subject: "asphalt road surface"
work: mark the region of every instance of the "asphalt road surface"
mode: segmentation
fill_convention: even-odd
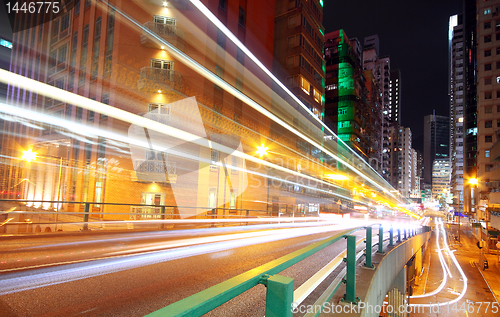
[[[47,236],[16,238],[3,237],[0,249],[0,316],[142,316],[224,281],[235,276],[351,227],[363,225],[360,221],[351,221],[338,225],[313,224],[305,225],[279,225],[200,229],[172,231],[132,232],[89,234],[55,234]],[[209,313],[212,316],[265,316],[265,286],[259,285]],[[345,249],[346,241],[341,240],[286,270],[280,274],[294,278],[296,288]],[[363,238],[365,233],[362,229],[356,234]]]

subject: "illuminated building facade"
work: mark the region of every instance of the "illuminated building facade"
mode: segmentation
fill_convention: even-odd
[[[61,15],[42,21],[37,15],[16,19],[13,53],[9,76],[17,79],[17,74],[33,79],[32,85],[41,89],[20,88],[24,79],[8,88],[8,103],[18,110],[39,116],[28,119],[18,112],[15,120],[7,122],[2,140],[7,142],[2,154],[8,158],[1,176],[8,181],[1,187],[2,197],[35,200],[30,206],[67,211],[82,211],[91,204],[90,217],[95,220],[158,218],[163,206],[170,208],[164,212],[185,217],[212,212],[225,216],[237,209],[264,215],[294,211],[316,213],[341,199],[346,207],[353,202],[365,203],[374,197],[394,205],[400,201],[383,179],[357,153],[369,152],[372,121],[369,90],[359,68],[356,72],[363,100],[356,103],[352,121],[364,124],[357,133],[363,137],[363,151],[353,152],[334,136],[315,110],[306,103],[311,101],[277,89],[281,84],[273,74],[276,43],[274,29],[277,18],[275,1],[202,1],[206,9],[195,1],[172,0],[140,3],[133,1],[110,2],[80,1],[68,2]],[[306,10],[294,18],[298,28],[310,35],[281,37],[308,40],[311,45],[311,21],[302,18],[312,10],[302,2],[288,1],[290,11]],[[321,87],[311,83],[310,96],[320,107],[317,93]],[[21,157],[29,150],[37,153],[38,158],[29,162]],[[255,151],[257,146],[268,148],[268,153],[259,158]],[[307,55],[311,53],[309,46],[301,43],[297,50]],[[358,42],[355,48],[357,57],[361,52]],[[364,187],[363,192],[352,190],[358,187]]]
[[[343,29],[325,35],[326,83],[326,91],[325,122],[331,126],[337,133],[338,137],[361,155],[375,169],[380,171],[381,149],[381,109],[380,100],[376,95],[378,90],[372,74],[364,73],[361,67],[361,45],[357,39],[348,39]]]
[[[275,63],[273,67],[273,71],[277,78],[286,85],[311,112],[320,120],[324,119],[325,68],[323,55],[324,45],[323,0],[276,0],[276,14],[274,30],[274,53]],[[287,101],[293,105],[297,103],[287,96]]]
[[[389,87],[389,113],[391,122],[393,122],[399,125],[401,124],[401,85],[402,87],[401,73],[399,69],[395,70],[391,70],[390,74]]]
[[[453,205],[457,207],[464,204],[464,197],[463,193],[464,187],[464,114],[464,97],[465,99],[464,89],[465,85],[464,80],[464,48],[463,15],[455,15],[450,17],[449,24],[449,57],[450,61],[449,70],[449,86],[450,108],[450,150],[451,170],[450,189],[453,196]]]
[[[421,160],[421,156],[419,152],[414,149],[412,149],[412,155],[411,153],[412,161],[412,165],[411,167],[412,171],[411,184],[411,188],[410,197],[413,198],[421,198],[420,186],[420,182],[421,176],[419,169],[419,160]]]
[[[500,180],[491,177],[491,172],[494,168],[496,164],[491,161],[490,154],[490,150],[493,144],[499,140],[498,129],[500,125],[500,52],[498,45],[500,38],[500,1],[490,1],[486,2],[478,2],[477,11],[477,180],[478,178],[477,191],[472,199],[473,205],[477,206],[480,202],[488,199],[488,195],[492,189],[500,189]]]
[[[450,163],[448,158],[444,159],[440,158],[433,161],[432,178],[432,198],[439,200],[440,196],[448,197],[449,189],[450,181],[449,183],[450,177]]]
[[[463,11],[464,17],[464,54],[465,58],[464,63],[464,135],[464,206],[465,212],[471,212],[469,208],[473,205],[471,192],[473,188],[468,183],[468,179],[477,177],[477,159],[478,155],[477,148],[477,131],[478,127],[477,120],[477,69],[479,55],[477,53],[477,24],[476,5],[478,4],[486,6],[490,5],[490,2],[479,2],[475,0],[464,0],[464,7]]]
[[[401,125],[398,130],[398,150],[397,154],[398,158],[398,189],[404,197],[409,197],[412,189],[412,179],[414,178],[413,169],[412,141],[412,134],[410,128],[406,128]]]
[[[425,183],[432,184],[432,173],[434,160],[439,159],[449,159],[449,117],[432,114],[424,117],[424,151],[423,158],[424,162],[423,177]]]
[[[198,75],[170,50],[165,49],[155,36],[166,41],[176,49],[187,54],[216,75],[240,90],[250,94],[254,91],[256,101],[268,106],[271,102],[270,86],[255,88],[245,78],[261,80],[266,76],[249,72],[254,66],[227,37],[186,3],[186,1],[153,2],[139,6],[132,1],[112,2],[110,7],[95,1],[72,1],[58,18],[37,21],[42,15],[19,15],[15,22],[14,44],[10,71],[140,116],[150,113],[161,115],[169,122],[188,122],[198,115],[202,131],[200,137],[218,134],[239,135],[242,146],[254,148],[260,137],[256,132],[269,136],[270,120],[249,107],[220,87]],[[130,156],[131,146],[122,142],[108,141],[101,137],[83,137],[52,125],[31,126],[8,121],[3,141],[8,143],[4,152],[13,159],[3,171],[2,178],[7,180],[2,189],[3,198],[22,198],[46,201],[95,202],[91,212],[104,219],[106,213],[124,211],[120,206],[98,205],[103,202],[158,205],[215,207],[222,206],[229,209],[240,208],[245,205],[250,208],[267,209],[253,204],[242,195],[243,190],[249,196],[265,195],[267,188],[258,189],[244,182],[263,182],[256,177],[243,180],[234,168],[228,172],[215,164],[220,158],[220,152],[205,149],[196,154],[212,163],[193,163],[171,154],[167,159],[154,149],[144,151],[146,159],[138,160]],[[246,1],[234,2],[221,0],[203,2],[244,44],[252,49],[266,67],[272,68],[273,37],[254,36],[274,28],[274,1],[256,6]],[[27,109],[43,111],[47,115],[80,125],[122,134],[129,132],[130,124],[53,98],[43,97],[29,91],[12,86],[8,93],[9,103]],[[83,209],[83,204],[62,204],[42,203],[43,207],[77,211]],[[22,151],[29,148],[37,152],[38,159],[29,163],[21,161]],[[192,95],[199,104],[191,114],[181,102]],[[236,158],[231,161],[233,167],[242,169],[245,162]],[[183,130],[196,134],[197,127],[186,125]],[[145,208],[134,211],[156,212],[156,209]],[[204,211],[193,209],[194,214]],[[188,176],[178,177],[183,172]]]
[[[364,38],[362,58],[362,66],[364,70],[371,70],[375,81],[378,87],[382,112],[382,117],[381,122],[382,126],[381,145],[381,174],[390,182],[392,186],[397,187],[397,182],[393,182],[398,176],[391,177],[391,172],[392,160],[391,155],[394,151],[389,151],[390,145],[389,135],[391,132],[391,123],[393,120],[393,115],[391,105],[391,99],[390,95],[392,88],[390,80],[390,57],[380,57],[379,50],[379,38],[376,34]],[[397,160],[396,156],[393,160]],[[398,128],[396,125],[396,132]]]

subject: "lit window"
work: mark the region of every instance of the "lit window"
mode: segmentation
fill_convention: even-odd
[[[490,150],[485,150],[485,157],[490,157]]]
[[[464,117],[460,117],[459,119],[458,117],[458,122],[461,123],[464,121],[463,118]]]
[[[321,95],[319,91],[314,88],[313,91],[313,96],[315,101],[319,103],[321,103]]]
[[[301,88],[305,93],[309,95],[310,93],[310,84],[305,78],[301,77],[300,80],[300,86]]]

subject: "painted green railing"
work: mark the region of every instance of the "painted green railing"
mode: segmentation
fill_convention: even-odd
[[[292,316],[292,305],[294,298],[294,279],[277,274],[343,238],[347,238],[347,251],[339,255],[347,264],[344,273],[347,277],[331,287],[333,293],[337,290],[340,282],[346,283],[345,301],[354,302],[358,300],[355,296],[355,288],[356,264],[360,257],[360,253],[356,254],[356,246],[364,240],[371,246],[370,251],[366,252],[367,266],[371,266],[371,250],[375,244],[379,246],[378,251],[382,251],[383,241],[390,240],[389,245],[394,245],[393,226],[388,230],[389,238],[384,240],[384,229],[379,223],[366,227],[358,227],[344,231],[324,240],[315,243],[234,277],[147,315],[151,317],[188,316],[201,316],[257,285],[262,284],[267,287],[266,298],[266,310],[265,315],[269,317],[276,316]],[[379,226],[378,243],[371,244],[372,236],[372,226]],[[424,229],[403,229],[405,238],[413,236]],[[352,235],[355,231],[366,229],[366,239],[357,240],[357,236]],[[330,274],[339,265],[334,263],[329,269]],[[398,229],[398,242],[401,242],[401,229]],[[346,258],[342,258],[344,254],[348,254]],[[318,286],[319,283],[310,283]]]

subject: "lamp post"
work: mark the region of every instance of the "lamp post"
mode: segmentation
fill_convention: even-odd
[[[263,144],[259,145],[261,146],[257,146],[257,150],[256,152],[262,160],[265,154],[266,155],[268,154],[267,152],[268,148]],[[267,191],[266,208],[266,212],[269,213],[269,185],[270,187],[269,177],[267,177]],[[265,174],[268,175],[268,173]]]
[[[475,185],[475,186],[477,190],[478,186],[479,180],[476,178],[470,178],[468,181],[469,184],[471,185]],[[471,207],[470,206],[469,211],[472,207],[472,200],[474,197],[474,204],[476,204],[476,201],[473,194],[471,193],[471,197],[470,201]],[[480,236],[482,239],[482,228],[480,232]],[[477,213],[477,209],[476,212],[476,219],[478,214]],[[471,191],[472,191],[473,186],[472,188],[471,186]]]
[[[22,159],[26,160],[28,162],[34,161],[39,157],[50,158],[54,158],[54,157],[43,155],[37,155],[37,152],[33,152],[31,148],[26,151],[23,151],[23,154]],[[62,170],[62,164],[63,159],[62,155],[59,159],[59,169],[57,187],[57,197],[56,201],[59,201],[60,197],[61,186]],[[56,212],[60,211],[59,210],[59,203],[56,203]],[[43,201],[43,196],[42,199]]]

